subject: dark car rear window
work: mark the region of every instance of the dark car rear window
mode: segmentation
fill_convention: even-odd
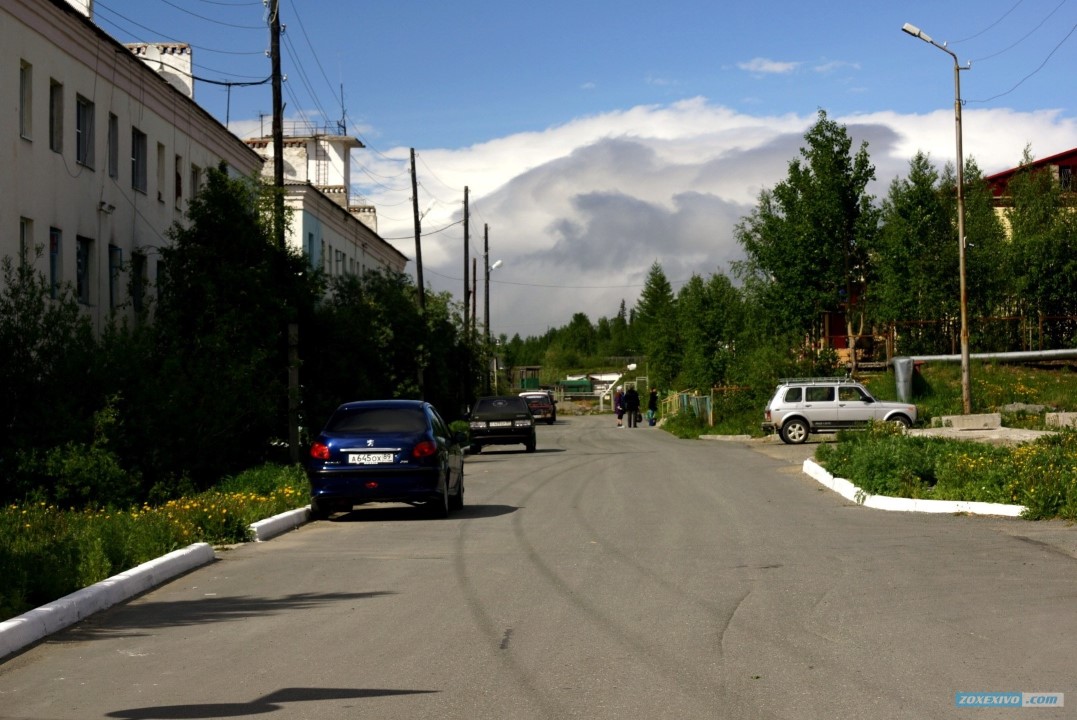
[[[351,408],[336,411],[329,421],[325,430],[332,432],[420,432],[426,429],[426,418],[419,408]]]
[[[486,398],[478,400],[473,411],[477,413],[486,412],[529,412],[529,408],[522,398],[504,397],[506,398],[497,397],[499,398]]]

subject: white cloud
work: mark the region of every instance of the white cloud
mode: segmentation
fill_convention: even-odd
[[[797,62],[777,61],[764,58],[754,58],[749,61],[737,63],[739,69],[754,73],[765,74],[787,74],[796,70],[802,63]]]
[[[478,257],[481,276],[483,223],[490,225],[490,262],[500,258],[504,265],[491,275],[491,324],[493,333],[535,335],[565,324],[579,311],[593,319],[615,315],[621,300],[634,307],[650,265],[657,260],[675,287],[692,275],[727,271],[729,262],[742,256],[733,234],[736,223],[754,207],[760,191],[782,180],[803,143],[803,133],[816,119],[814,115],[752,116],[696,98],[669,105],[643,106],[581,118],[542,131],[503,137],[467,148],[419,150],[420,203],[427,205],[431,189],[439,201],[422,222],[426,232],[460,220],[464,185],[471,190],[471,254]],[[856,143],[867,141],[878,179],[871,192],[881,199],[893,178],[906,174],[909,160],[917,151],[925,151],[938,166],[953,161],[955,148],[953,113],[943,110],[922,116],[883,112],[831,118],[845,125]],[[988,174],[1015,166],[1026,144],[1032,143],[1034,155],[1045,156],[1073,147],[1077,122],[1054,111],[965,110],[963,119],[965,152]],[[363,190],[379,210],[382,236],[410,238],[395,244],[410,257],[414,255],[409,183],[405,178],[408,150],[402,147],[380,156],[358,150],[355,160],[372,174],[353,173],[358,183],[380,178]],[[462,298],[462,227],[457,226],[423,239],[424,277],[435,290],[448,290]]]

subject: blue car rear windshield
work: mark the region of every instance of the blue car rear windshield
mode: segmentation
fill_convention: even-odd
[[[426,420],[424,415],[419,409],[405,408],[353,408],[339,410],[331,417],[325,429],[330,432],[351,433],[400,432],[423,432],[426,428]]]

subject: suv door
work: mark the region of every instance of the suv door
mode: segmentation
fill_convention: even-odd
[[[874,405],[875,401],[864,389],[854,385],[838,386],[837,425],[844,428],[859,427],[867,424],[875,418],[876,412]]]
[[[836,400],[836,386],[829,384],[805,385],[804,392],[804,401],[801,407],[801,412],[808,421],[813,431],[825,430],[831,430],[838,426],[838,406]]]

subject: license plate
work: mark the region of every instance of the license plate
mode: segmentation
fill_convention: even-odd
[[[353,464],[368,465],[373,464],[392,463],[396,459],[392,453],[355,453],[348,455],[348,463]]]
[[[489,424],[490,427],[512,427],[513,423],[512,421],[491,421]]]

